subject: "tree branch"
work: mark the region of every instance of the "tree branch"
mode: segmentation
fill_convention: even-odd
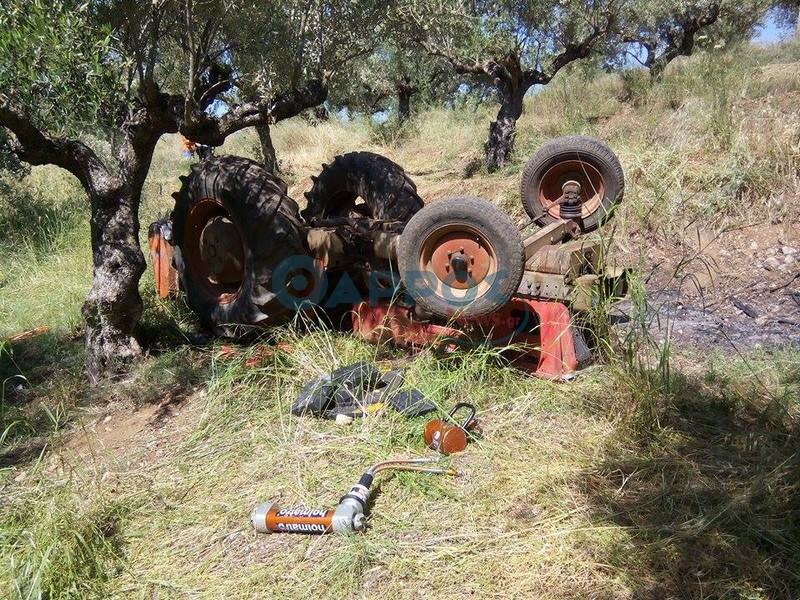
[[[531,70],[526,72],[526,78],[532,81],[533,84],[546,84],[550,82],[557,72],[570,63],[587,57],[592,52],[594,45],[598,39],[607,34],[611,29],[613,25],[614,19],[611,12],[606,14],[606,22],[601,26],[593,25],[591,32],[582,39],[577,42],[567,41],[564,46],[564,50],[560,54],[556,55],[551,64],[549,72],[545,72],[537,69]]]
[[[455,71],[460,74],[485,75],[489,75],[485,69],[485,63],[476,62],[472,63],[465,62],[456,56],[442,48],[432,44],[426,40],[417,38],[416,43],[420,45],[428,54],[442,58],[449,62]]]
[[[187,87],[185,95],[184,112],[183,121],[188,124],[191,123],[194,110],[195,90],[195,86],[197,79],[197,51],[194,39],[193,12],[193,7],[192,0],[184,0],[185,36],[188,58]]]
[[[92,149],[82,142],[75,140],[54,137],[42,131],[21,111],[4,102],[0,102],[0,125],[11,131],[16,139],[12,149],[20,160],[32,165],[54,164],[68,171],[78,178],[82,185],[90,195],[102,194],[109,188],[113,178],[106,167]]]
[[[327,97],[327,88],[320,79],[309,80],[303,87],[279,94],[269,99],[265,98],[233,107],[228,113],[218,118],[205,113],[195,114],[189,123],[182,119],[184,99],[180,96],[171,96],[166,99],[165,113],[172,121],[173,131],[178,131],[186,137],[196,142],[216,146],[222,145],[226,137],[244,128],[265,124],[272,124],[294,116],[306,109],[322,104]]]
[[[686,12],[673,16],[663,25],[654,31],[623,31],[621,37],[622,43],[638,43],[646,50],[647,54],[644,64],[657,78],[667,65],[678,56],[689,56],[694,48],[696,34],[702,29],[715,23],[721,15],[721,5],[716,2],[708,5],[699,15],[691,15]],[[659,37],[663,44],[663,49],[658,54]],[[670,25],[674,19],[675,26]]]

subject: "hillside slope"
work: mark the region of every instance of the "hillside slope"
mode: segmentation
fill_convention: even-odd
[[[277,331],[277,342],[235,348],[196,337],[197,324],[183,302],[155,299],[149,270],[141,284],[146,306],[141,335],[150,355],[126,379],[90,388],[84,378],[79,306],[91,280],[87,208],[77,185],[57,169],[37,168],[21,182],[5,181],[0,192],[0,339],[43,325],[50,330],[0,347],[0,378],[3,382],[0,418],[0,596],[12,598],[677,598],[795,598],[800,596],[800,278],[795,249],[800,247],[800,45],[788,45],[697,56],[671,66],[663,83],[651,90],[641,72],[614,75],[560,74],[547,89],[527,98],[513,162],[501,172],[489,175],[478,165],[492,107],[423,111],[404,129],[358,121],[309,124],[297,119],[274,127],[275,144],[292,197],[302,199],[321,163],[342,152],[366,148],[386,155],[407,168],[427,202],[462,193],[487,197],[522,220],[518,183],[525,160],[546,138],[577,133],[599,136],[619,153],[628,179],[625,200],[606,234],[614,237],[614,259],[636,271],[630,325],[602,362],[568,384],[554,384],[505,367],[488,348],[446,356],[372,346],[313,324],[295,323]],[[457,480],[400,473],[381,482],[366,535],[350,537],[258,536],[249,528],[249,511],[259,502],[273,498],[283,505],[332,506],[369,464],[393,455],[422,455],[425,418],[408,419],[387,410],[344,426],[288,413],[303,382],[358,359],[406,369],[409,380],[445,410],[458,400],[476,403],[485,436],[451,461],[464,472]],[[163,138],[144,192],[143,225],[170,209],[178,175],[189,171],[176,136]],[[256,157],[256,136],[243,131],[220,151]],[[736,307],[749,304],[755,318]]]

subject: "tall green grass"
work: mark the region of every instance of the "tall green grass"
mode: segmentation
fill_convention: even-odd
[[[121,542],[121,525],[131,506],[103,496],[97,496],[87,503],[83,494],[88,490],[75,485],[72,481],[54,483],[38,472],[25,487],[18,486],[0,508],[0,580],[5,591],[4,597],[15,600],[92,598],[104,596],[112,579],[119,574],[123,566],[124,554]]]
[[[79,308],[87,292],[91,278],[91,256],[88,229],[88,208],[84,192],[73,178],[54,168],[36,168],[30,176],[21,181],[5,179],[0,190],[0,234],[4,240],[0,253],[0,337],[44,325],[71,331],[80,321]]]

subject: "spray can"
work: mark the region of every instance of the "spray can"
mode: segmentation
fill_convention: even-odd
[[[267,502],[259,505],[251,512],[251,523],[258,533],[290,533],[317,534],[362,532],[366,529],[366,511],[370,493],[370,488],[376,475],[382,471],[394,470],[414,471],[437,474],[457,475],[458,471],[452,468],[428,467],[424,464],[438,461],[438,458],[419,458],[415,459],[396,459],[382,462],[370,467],[342,498],[334,509],[311,509],[303,507],[282,509],[273,502]]]

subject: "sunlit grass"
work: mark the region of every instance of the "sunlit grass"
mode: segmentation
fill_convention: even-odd
[[[603,362],[568,385],[546,382],[505,367],[492,348],[452,354],[414,353],[365,344],[351,335],[300,322],[278,329],[257,345],[228,349],[219,341],[197,346],[196,323],[183,302],[156,300],[149,270],[141,283],[146,307],[142,331],[151,355],[121,381],[90,389],[83,373],[80,307],[92,279],[87,205],[75,181],[55,169],[36,168],[29,178],[0,189],[0,231],[7,242],[0,251],[0,372],[4,381],[0,425],[0,596],[12,598],[194,598],[687,597],[772,598],[798,595],[797,436],[800,359],[796,351],[691,352],[650,336],[646,321],[656,301],[638,275],[632,280],[633,325],[618,338],[603,338]],[[273,127],[275,145],[291,195],[301,201],[313,175],[336,154],[365,149],[386,154],[409,170],[426,201],[456,194],[484,195],[520,219],[519,172],[532,151],[551,136],[580,133],[601,136],[619,153],[626,172],[626,199],[605,238],[645,232],[648,240],[681,237],[690,222],[715,227],[758,219],[792,219],[798,190],[797,44],[718,57],[702,55],[672,65],[660,87],[608,74],[593,79],[578,71],[561,73],[551,86],[527,98],[512,164],[494,175],[475,165],[496,106],[420,111],[405,129],[334,120],[313,126],[297,118]],[[458,480],[406,473],[381,480],[366,535],[350,537],[257,536],[247,518],[257,502],[332,507],[369,464],[390,456],[427,454],[421,437],[427,418],[406,419],[389,408],[345,426],[288,412],[299,390],[311,378],[361,359],[406,370],[408,384],[422,390],[444,413],[458,400],[475,403],[485,434],[464,453],[444,460],[464,471]],[[148,223],[167,212],[190,160],[182,156],[179,136],[164,136],[145,187],[141,216],[143,245]],[[218,153],[257,156],[253,131],[233,136]],[[45,324],[51,333],[11,346],[1,338]],[[610,307],[600,302],[593,317],[604,320]],[[120,439],[103,439],[108,428]]]

